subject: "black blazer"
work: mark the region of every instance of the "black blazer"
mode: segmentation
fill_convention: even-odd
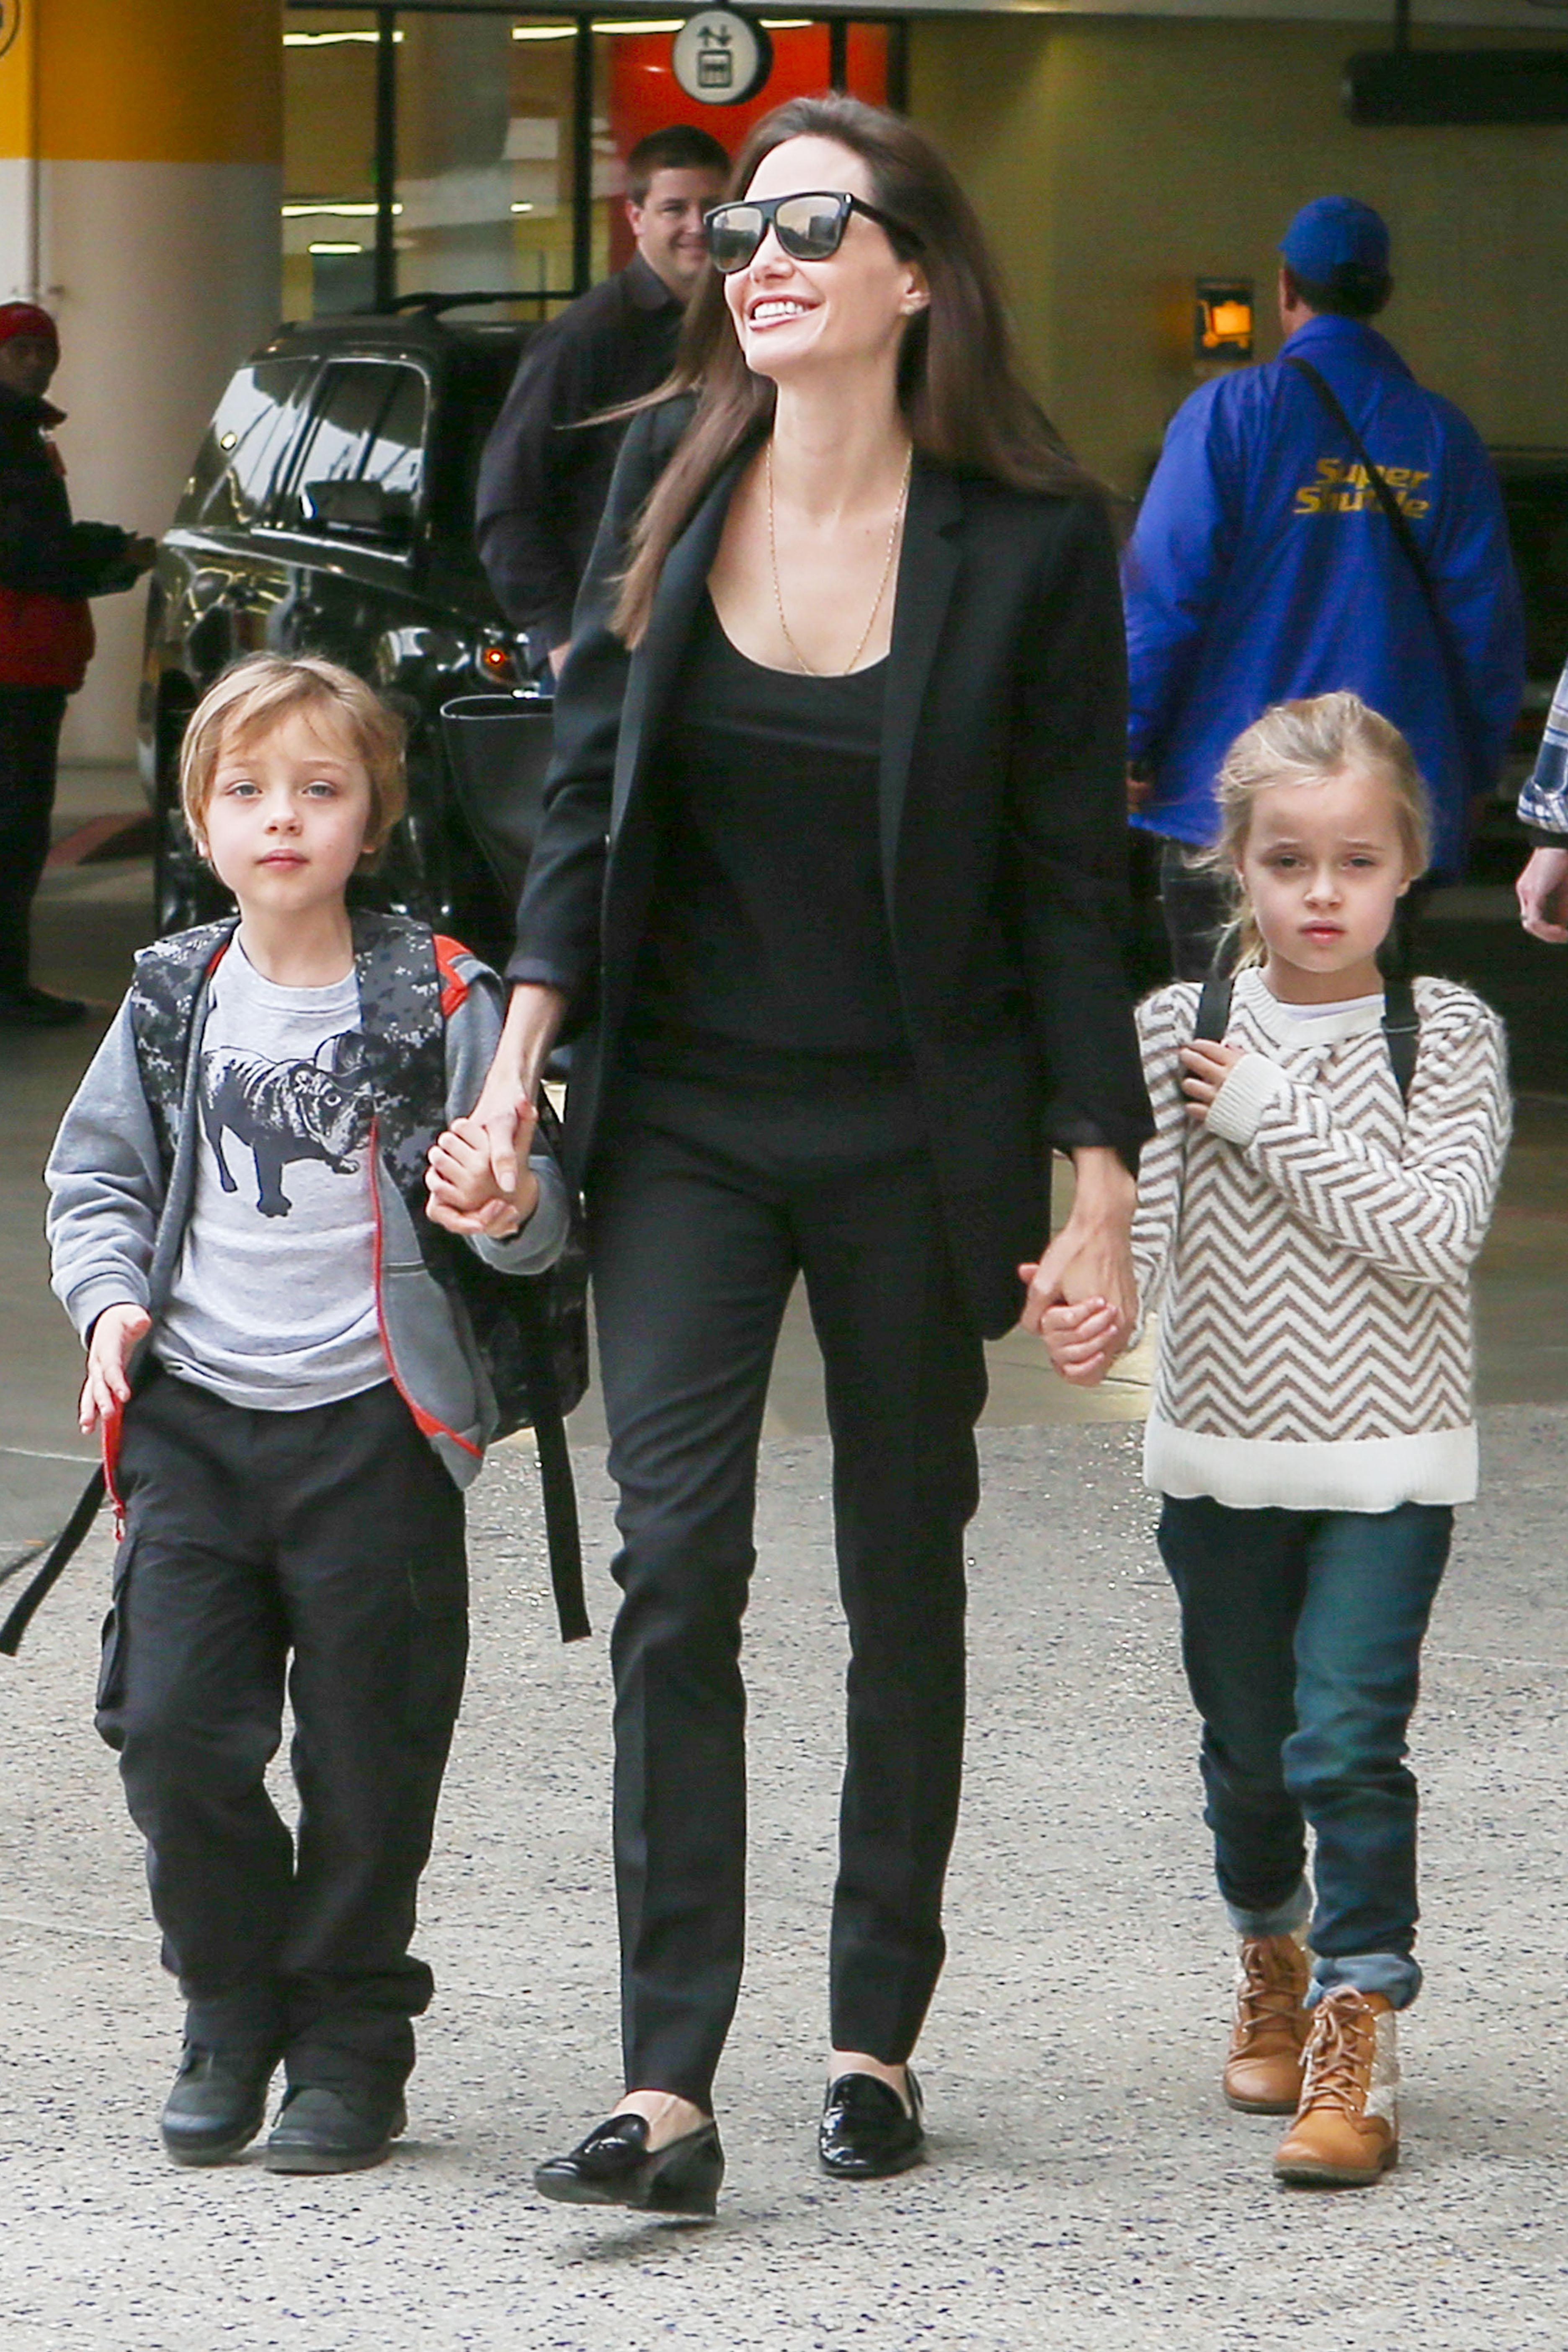
[[[1151,1124],[1121,952],[1124,877],[1125,705],[1121,611],[1111,532],[1097,500],[1019,492],[920,457],[913,469],[898,581],[880,766],[880,830],[887,904],[910,1040],[956,1265],[972,1308],[989,1337],[1012,1328],[1023,1305],[1016,1265],[1038,1255],[1048,1233],[1051,1149],[1110,1144],[1132,1165]],[[655,877],[657,833],[648,784],[661,723],[748,446],[720,475],[668,555],[645,639],[630,654],[607,622],[631,528],[690,413],[686,400],[643,413],[627,435],[584,590],[556,703],[556,736],[541,832],[522,893],[509,977],[563,989],[584,1019],[566,1113],[568,1163],[580,1177],[592,1152],[606,1066],[626,1015]]]

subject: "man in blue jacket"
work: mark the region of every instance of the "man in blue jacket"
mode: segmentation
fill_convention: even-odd
[[[1188,399],[1172,422],[1126,557],[1133,823],[1161,839],[1162,898],[1180,976],[1202,975],[1219,915],[1215,877],[1188,871],[1184,854],[1216,835],[1213,782],[1229,742],[1274,702],[1353,688],[1411,740],[1434,801],[1434,876],[1451,879],[1463,871],[1472,803],[1494,785],[1523,685],[1522,611],[1496,477],[1475,428],[1453,404],[1419,386],[1397,353],[1369,322],[1391,296],[1388,228],[1374,210],[1348,197],[1322,197],[1300,211],[1283,239],[1278,299],[1287,341],[1279,359],[1211,381]],[[1427,571],[1430,600],[1371,482],[1355,436],[1397,500]],[[1300,362],[1323,379],[1356,434],[1351,436]]]

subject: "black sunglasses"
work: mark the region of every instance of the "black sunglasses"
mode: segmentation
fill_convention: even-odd
[[[704,215],[709,254],[720,274],[730,275],[750,265],[772,226],[783,252],[798,260],[824,260],[837,251],[852,213],[862,214],[918,251],[921,241],[910,229],[878,207],[847,192],[815,191],[766,199],[742,199],[718,205]]]

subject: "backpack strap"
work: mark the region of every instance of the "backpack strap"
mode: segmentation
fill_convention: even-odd
[[[1404,1104],[1408,1107],[1415,1076],[1419,1046],[1419,1018],[1409,977],[1402,971],[1385,977],[1382,1026],[1391,1064]]]
[[[1217,958],[1202,983],[1193,1034],[1193,1038],[1222,1043],[1228,1024],[1233,989],[1233,974]]]
[[[1393,1071],[1405,1106],[1408,1108],[1419,1050],[1419,1018],[1409,977],[1401,971],[1384,976],[1382,1027]],[[1216,961],[1202,984],[1193,1034],[1194,1039],[1223,1042],[1229,1017],[1233,985],[1232,975]]]
[[[63,1530],[51,1543],[31,1549],[0,1573],[0,1583],[29,1567],[44,1553],[42,1563],[12,1608],[0,1629],[0,1654],[15,1657],[30,1619],[85,1539],[106,1494],[106,1476],[101,1465],[93,1472],[81,1493]]]

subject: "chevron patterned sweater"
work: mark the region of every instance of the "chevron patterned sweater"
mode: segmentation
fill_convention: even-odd
[[[1145,1000],[1137,1017],[1158,1132],[1143,1154],[1133,1245],[1142,1306],[1161,1308],[1158,1365],[1143,1456],[1146,1484],[1173,1496],[1209,1496],[1230,1507],[1383,1511],[1407,1500],[1447,1504],[1472,1498],[1478,1484],[1468,1272],[1491,1215],[1510,1127],[1504,1035],[1498,1017],[1468,990],[1434,979],[1415,982],[1420,1048],[1407,1111],[1393,1075],[1376,997],[1304,1022],[1277,1002],[1256,968],[1237,977],[1226,1043],[1244,1049],[1202,1127],[1185,1117],[1178,1053],[1194,1031],[1198,989],[1177,983]]]

